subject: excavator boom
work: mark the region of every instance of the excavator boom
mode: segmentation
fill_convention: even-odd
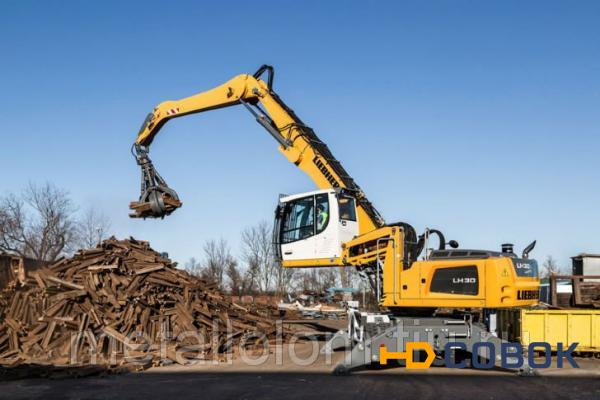
[[[312,129],[301,121],[273,90],[273,70],[271,66],[263,65],[254,75],[242,74],[215,88],[183,99],[160,103],[146,118],[140,130],[134,145],[137,160],[142,168],[142,189],[139,201],[131,204],[133,211],[132,217],[165,217],[181,205],[177,195],[156,172],[148,156],[148,148],[160,130],[169,120],[187,115],[241,104],[250,111],[255,118],[279,144],[279,151],[291,162],[306,173],[320,189],[340,188],[350,192],[356,198],[360,224],[359,232],[368,232],[385,225],[382,217],[338,160],[333,155],[325,143],[321,141]],[[268,75],[266,82],[259,78],[266,72]]]

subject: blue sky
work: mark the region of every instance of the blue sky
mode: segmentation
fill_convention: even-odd
[[[139,170],[128,150],[144,117],[157,103],[198,93],[268,62],[276,67],[275,90],[324,139],[388,221],[405,220],[420,230],[436,226],[464,247],[496,249],[505,241],[514,242],[518,251],[535,238],[539,244],[533,255],[541,261],[550,253],[565,266],[578,251],[600,252],[600,160],[600,2],[507,1],[365,2],[282,1],[272,2],[49,2],[5,1],[0,4],[0,100],[2,193],[21,190],[28,182],[50,181],[68,190],[82,208],[93,205],[110,216],[115,234],[150,240],[154,246],[181,261],[200,254],[203,241],[224,236],[238,252],[240,229],[271,217],[279,193],[296,193],[314,189],[312,182],[277,152],[275,143],[241,106],[171,121],[154,142],[151,155],[159,171],[184,200],[184,207],[164,221],[129,220],[127,204],[138,196]]]

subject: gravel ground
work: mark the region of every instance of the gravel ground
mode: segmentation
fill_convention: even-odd
[[[230,364],[183,366],[176,365],[150,369],[143,372],[112,376],[71,379],[29,379],[0,382],[0,399],[100,399],[169,398],[173,400],[185,396],[212,399],[308,399],[378,398],[438,399],[600,399],[600,359],[577,359],[581,368],[549,369],[541,371],[538,377],[519,377],[510,372],[498,370],[485,371],[469,369],[461,370],[441,368],[432,368],[423,371],[407,370],[403,368],[369,369],[355,372],[349,376],[331,376],[331,369],[344,355],[336,352],[330,361],[321,356],[311,365],[298,365],[292,362],[288,346],[282,349],[279,363],[275,353],[270,354],[266,362],[259,365],[247,365],[238,358]],[[307,359],[311,352],[311,347],[305,343],[298,345],[296,352],[301,359]]]

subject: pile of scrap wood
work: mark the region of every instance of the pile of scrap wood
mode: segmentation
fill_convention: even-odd
[[[252,309],[234,304],[204,281],[176,268],[175,264],[151,248],[147,242],[110,238],[96,248],[81,250],[72,258],[62,259],[47,267],[37,270],[22,284],[15,282],[0,293],[0,366],[14,366],[24,363],[63,365],[81,364],[131,365],[134,360],[136,365],[148,366],[171,362],[184,363],[186,358],[217,358],[224,353],[237,351],[239,345],[247,342],[256,347],[275,336],[275,324],[269,308]],[[259,332],[265,335],[261,340],[247,338]]]

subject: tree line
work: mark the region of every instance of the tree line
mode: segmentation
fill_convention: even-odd
[[[94,208],[90,208],[80,211],[71,199],[68,192],[50,183],[39,185],[31,183],[23,191],[0,197],[0,251],[24,257],[51,262],[80,248],[92,248],[108,237],[111,224],[106,215]],[[203,246],[203,255],[201,259],[191,258],[185,265],[185,269],[215,285],[219,289],[235,295],[258,294],[274,294],[282,296],[296,291],[309,291],[322,292],[331,286],[358,287],[363,283],[354,268],[330,268],[304,269],[282,268],[277,259],[272,243],[272,227],[265,220],[242,231],[240,237],[241,251],[239,257],[234,256],[227,241],[223,239],[206,241]],[[547,256],[540,268],[541,278],[547,278],[552,274],[567,272],[568,268],[561,268],[552,256]]]
[[[304,269],[282,268],[276,256],[272,242],[272,226],[265,220],[242,231],[240,237],[241,252],[239,257],[234,256],[228,242],[224,239],[210,239],[202,246],[203,254],[202,260],[192,257],[185,265],[185,269],[192,274],[200,277],[215,285],[219,290],[228,292],[237,296],[244,295],[271,294],[281,296],[300,291],[311,291],[320,293],[331,287],[358,287],[360,279],[354,268],[334,268]]]

